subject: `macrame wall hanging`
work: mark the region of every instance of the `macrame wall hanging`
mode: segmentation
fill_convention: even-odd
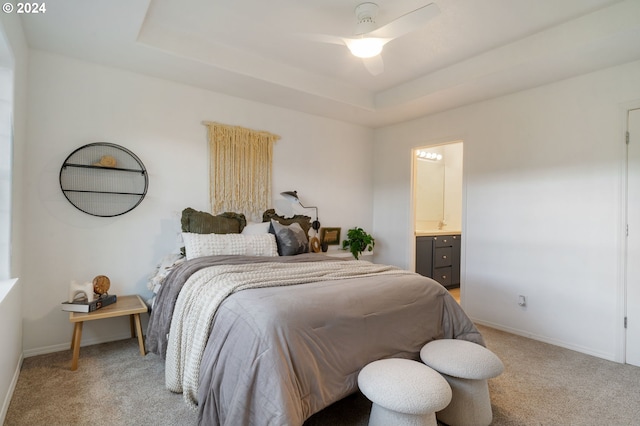
[[[261,221],[262,213],[271,206],[271,191],[273,144],[280,136],[268,132],[258,131],[237,126],[232,126],[211,122],[203,122],[208,128],[208,134],[210,153],[210,191],[211,213],[216,214],[227,212],[235,212],[244,213],[247,217],[257,221]]]

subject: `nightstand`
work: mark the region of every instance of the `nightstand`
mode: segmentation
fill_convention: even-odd
[[[117,301],[112,304],[92,312],[86,313],[70,312],[69,319],[74,325],[71,348],[73,354],[71,366],[72,371],[77,370],[83,323],[87,321],[124,316],[129,314],[130,318],[131,338],[137,336],[141,355],[145,356],[146,353],[144,345],[144,341],[141,327],[140,314],[148,311],[148,307],[139,295],[129,295],[127,296],[118,296]]]

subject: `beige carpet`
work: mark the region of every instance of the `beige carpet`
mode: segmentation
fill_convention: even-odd
[[[500,376],[489,381],[495,425],[618,425],[640,425],[640,368],[609,361],[484,327],[479,327],[487,342],[487,346],[499,356],[505,365],[505,372]]]
[[[192,425],[197,423],[197,413],[189,409],[183,401],[182,395],[169,392],[164,387],[164,366],[161,358],[153,354],[140,356],[137,339],[119,341],[81,348],[78,370],[70,372],[71,351],[64,351],[25,359],[5,421],[5,425],[87,425],[102,426],[131,425]]]
[[[162,359],[152,354],[140,357],[136,339],[122,341],[82,348],[78,371],[69,371],[71,352],[67,351],[25,359],[15,392],[4,425],[195,425],[198,416],[186,406],[181,397],[164,389],[164,371]],[[489,381],[495,425],[640,425],[640,368],[614,363],[485,327],[480,327],[489,346],[505,363],[505,373]],[[316,414],[304,426],[366,426],[370,404],[361,394],[357,393]]]

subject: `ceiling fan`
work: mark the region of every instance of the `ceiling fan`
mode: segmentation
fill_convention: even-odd
[[[431,3],[407,13],[380,27],[377,27],[376,18],[379,8],[377,4],[370,2],[360,3],[355,9],[356,21],[356,29],[354,37],[342,37],[327,35],[314,36],[315,41],[344,45],[349,49],[354,56],[362,59],[365,66],[372,75],[377,75],[383,72],[384,64],[381,55],[384,45],[393,40],[418,29],[431,19],[439,14],[440,10],[435,3]]]

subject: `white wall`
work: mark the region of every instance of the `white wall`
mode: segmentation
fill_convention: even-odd
[[[22,291],[17,279],[11,280],[0,280],[0,342],[2,342],[2,349],[0,359],[0,364],[2,367],[0,370],[0,424],[4,424],[4,420],[17,382],[22,362],[22,330],[21,326],[22,314]]]
[[[372,228],[371,152],[372,130],[361,127],[221,95],[204,90],[38,51],[32,51],[30,58],[29,89],[29,132],[25,158],[26,181],[23,188],[26,204],[24,222],[28,224],[24,246],[24,348],[27,355],[68,348],[72,332],[67,317],[59,308],[71,280],[88,281],[100,273],[111,278],[111,292],[121,295],[135,293],[150,297],[145,281],[162,256],[178,249],[179,213],[186,207],[209,211],[207,143],[206,129],[200,122],[207,120],[269,131],[281,136],[274,149],[273,206],[286,215],[294,212],[278,194],[283,191],[297,189],[304,205],[319,206],[319,216],[323,226]],[[74,208],[60,192],[58,177],[61,164],[69,153],[83,144],[105,140],[125,146],[139,156],[149,172],[150,183],[146,198],[132,212],[113,218],[92,217]],[[115,319],[87,324],[83,332],[84,344],[126,337],[128,333],[125,320]],[[313,214],[313,210],[298,209],[294,213]]]
[[[622,356],[622,238],[625,104],[640,98],[640,61],[628,64],[378,130],[374,151],[374,227],[377,261],[409,267],[414,243],[407,219],[410,214],[410,166],[411,148],[458,139],[464,140],[465,218],[463,222],[462,300],[467,313],[476,321],[605,358],[620,361]],[[516,304],[518,295],[527,296],[528,306],[522,309]]]
[[[456,230],[460,230],[462,226],[462,204],[463,196],[462,192],[463,184],[463,143],[460,142],[443,145],[445,166],[445,186],[444,209],[444,220],[446,225],[443,229]]]

